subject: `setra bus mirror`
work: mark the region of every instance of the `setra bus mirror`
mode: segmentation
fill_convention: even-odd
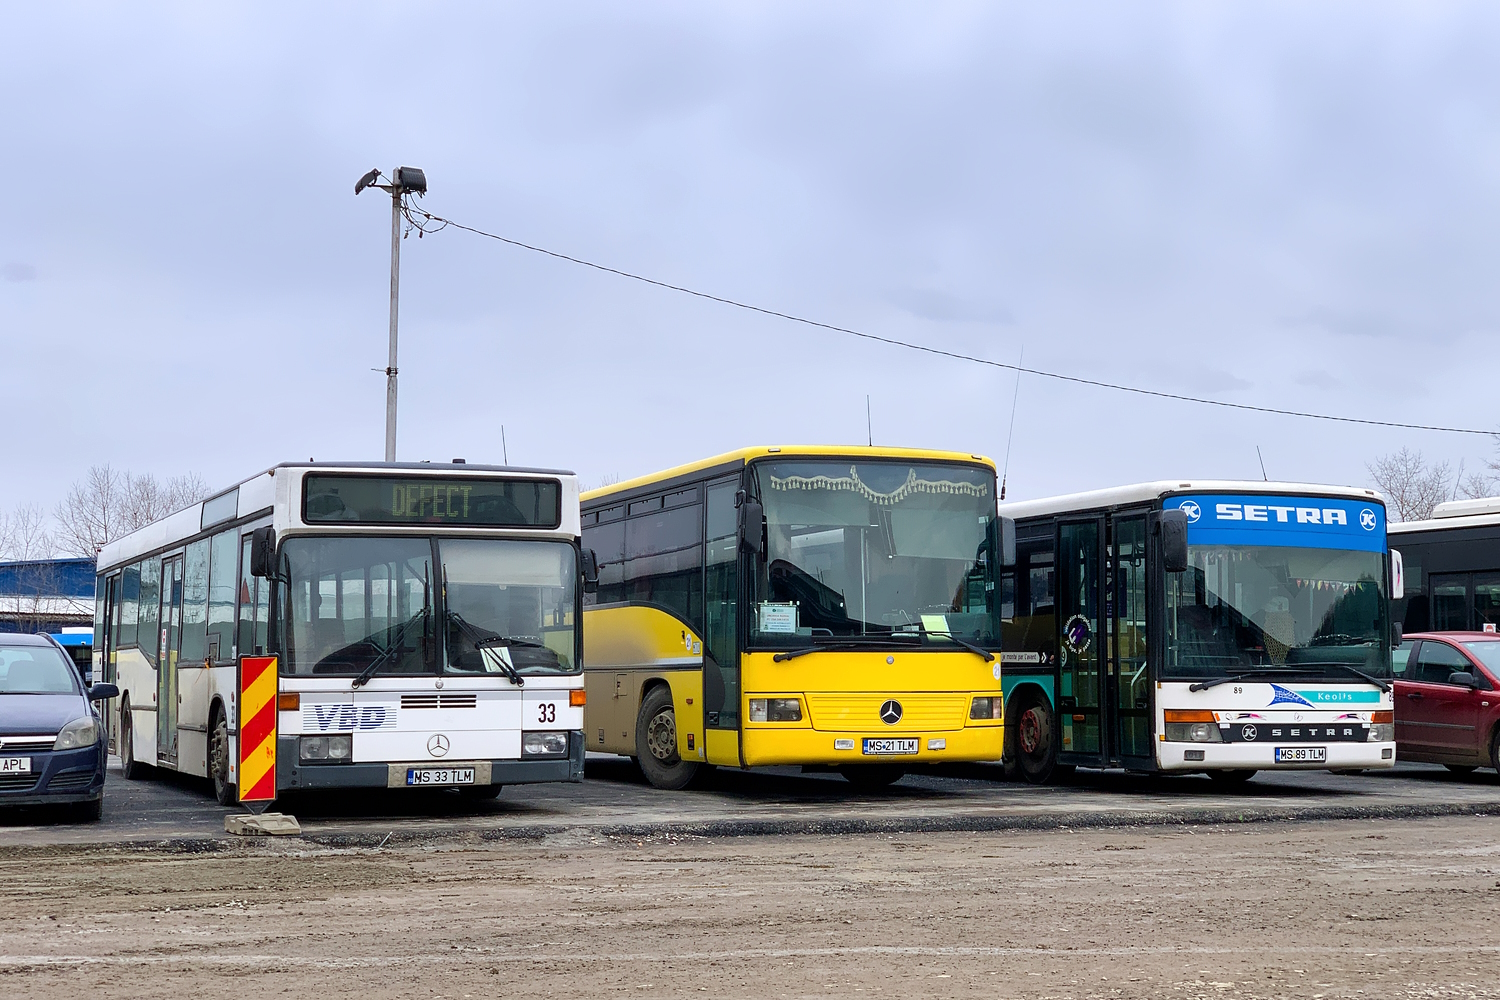
[[[1164,572],[1172,573],[1183,572],[1188,568],[1188,553],[1187,536],[1188,518],[1186,513],[1178,509],[1161,511],[1157,528],[1161,541],[1160,548]]]
[[[270,526],[263,526],[252,531],[250,553],[250,572],[253,577],[269,578],[274,575],[276,540],[274,528]]]
[[[756,501],[746,499],[738,508],[738,534],[740,547],[749,551],[758,556],[765,552],[765,518],[762,504]]]
[[[581,551],[581,560],[583,583],[583,593],[588,594],[597,593],[599,586],[599,565],[595,550],[584,547]]]

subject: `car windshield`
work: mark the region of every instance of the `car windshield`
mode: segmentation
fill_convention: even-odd
[[[994,472],[988,468],[889,461],[799,461],[758,462],[751,470],[767,522],[767,552],[753,579],[752,641],[777,645],[801,644],[818,637],[891,637],[893,633],[928,634],[930,642],[953,645],[946,632],[979,643],[992,643],[996,632],[989,606],[994,596],[988,548],[995,511]]]
[[[1500,674],[1500,640],[1478,640],[1476,641],[1466,641],[1462,643],[1472,656],[1493,674]]]
[[[1347,680],[1350,668],[1378,677],[1390,677],[1382,554],[1362,551],[1270,546],[1189,546],[1189,568],[1185,572],[1168,574],[1166,603],[1168,646],[1163,676],[1210,678],[1263,668],[1280,672],[1291,670]]]
[[[14,646],[0,645],[0,694],[72,694],[78,692],[75,667],[63,653],[49,646]]]
[[[504,673],[503,657],[520,673],[562,673],[576,671],[575,608],[576,549],[566,542],[475,539],[442,539],[439,544],[446,619],[446,670],[469,673]]]

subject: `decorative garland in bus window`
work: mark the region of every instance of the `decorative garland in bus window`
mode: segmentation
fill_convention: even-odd
[[[860,478],[856,467],[850,466],[849,476],[836,478],[824,475],[804,476],[770,477],[771,489],[782,491],[805,490],[830,490],[855,492],[875,504],[893,506],[915,494],[957,494],[983,498],[989,495],[988,485],[944,480],[927,480],[919,478],[915,470],[910,470],[906,481],[895,490],[883,494],[867,486]]]

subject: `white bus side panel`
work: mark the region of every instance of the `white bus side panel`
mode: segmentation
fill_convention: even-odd
[[[153,766],[156,762],[156,743],[157,721],[156,717],[157,681],[156,672],[139,648],[132,647],[119,650],[117,657],[117,684],[121,691],[121,704],[129,703],[132,719],[134,759]]]

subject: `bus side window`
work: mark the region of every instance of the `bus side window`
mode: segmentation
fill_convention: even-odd
[[[161,557],[151,557],[139,564],[140,584],[137,643],[138,647],[152,665],[156,667],[161,643],[158,633],[160,613]]]
[[[210,539],[201,539],[186,546],[184,562],[181,645],[179,662],[186,664],[202,663],[207,658],[207,622],[209,555]]]
[[[251,535],[246,534],[242,541],[240,560],[240,577],[237,597],[238,609],[238,623],[236,643],[237,654],[241,656],[261,654],[255,647],[255,611],[257,586],[258,580],[250,574],[250,553],[252,541]]]
[[[137,564],[125,567],[121,575],[121,610],[118,633],[116,643],[117,648],[127,648],[137,646],[141,567]]]
[[[208,654],[218,663],[233,663],[235,655],[236,585],[238,566],[237,531],[231,529],[212,536],[210,547],[208,629]]]
[[[664,510],[648,510],[625,521],[625,585],[627,600],[648,603],[667,608],[700,633],[702,629],[703,571],[703,507],[700,502]]]
[[[598,512],[600,523],[584,525],[581,545],[594,550],[599,566],[599,588],[597,594],[585,594],[585,605],[620,603],[625,599],[624,586],[624,548],[625,528],[622,508],[617,507]]]

